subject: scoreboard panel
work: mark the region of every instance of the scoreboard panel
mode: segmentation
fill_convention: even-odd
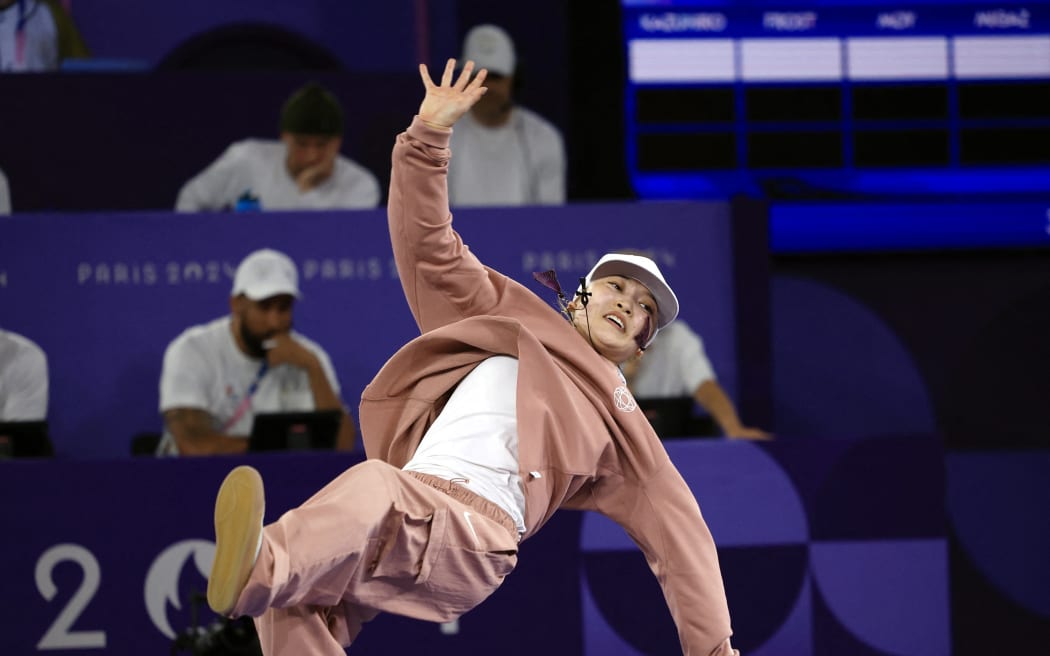
[[[906,6],[826,0],[797,6],[763,1],[695,0],[622,0],[627,74],[625,97],[628,169],[636,192],[642,198],[695,197],[754,191],[772,183],[805,194],[940,194],[961,192],[1034,193],[1050,192],[1050,2],[951,3],[916,0]]]

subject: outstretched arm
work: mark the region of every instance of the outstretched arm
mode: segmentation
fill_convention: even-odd
[[[718,423],[726,437],[733,438],[763,440],[772,439],[772,435],[760,429],[743,425],[741,422],[734,404],[716,380],[710,378],[699,385],[694,394],[695,399]]]
[[[388,218],[392,248],[406,300],[421,331],[426,332],[468,317],[493,313],[507,282],[505,277],[484,267],[454,230],[448,203],[447,172],[451,155],[448,146],[453,126],[483,94],[484,69],[475,76],[472,62],[467,62],[457,77],[454,60],[449,59],[439,84],[432,80],[425,66],[419,66],[425,94],[417,115],[407,130],[398,136],[392,155],[391,183],[388,204]]]
[[[715,543],[690,488],[664,452],[661,463],[639,479],[627,480],[622,477],[612,476],[600,480],[595,489],[596,509],[620,524],[642,551],[663,592],[669,610],[677,628],[684,656],[728,656],[732,653],[728,639],[732,633],[728,608]]]

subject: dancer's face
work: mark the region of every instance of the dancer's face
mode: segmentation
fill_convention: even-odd
[[[568,307],[573,310],[574,324],[577,330],[602,355],[614,363],[619,364],[634,356],[638,351],[638,335],[647,336],[656,324],[658,309],[654,298],[647,287],[634,279],[618,276],[609,276],[593,280],[587,290],[591,293],[588,305],[584,310],[578,296]]]

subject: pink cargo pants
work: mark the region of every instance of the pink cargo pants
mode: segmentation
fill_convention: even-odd
[[[518,536],[512,520],[502,509],[465,488],[436,477],[403,471],[379,460],[369,460],[344,472],[302,505],[264,528],[262,546],[248,583],[238,599],[233,615],[253,615],[265,656],[343,656],[364,623],[383,611],[441,623],[455,619],[491,595],[516,565]]]

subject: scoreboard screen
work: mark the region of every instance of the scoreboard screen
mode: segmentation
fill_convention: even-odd
[[[701,197],[774,188],[811,196],[853,194],[1050,193],[1050,2],[949,3],[917,0],[907,3],[820,1],[797,5],[758,0],[622,1],[627,77],[625,88],[628,169],[635,191],[641,198]]]

